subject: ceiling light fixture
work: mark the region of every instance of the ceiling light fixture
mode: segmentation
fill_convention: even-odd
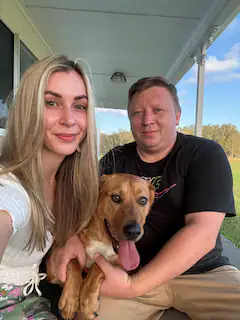
[[[120,72],[114,72],[110,79],[113,82],[117,84],[124,83],[126,83],[126,75],[125,77],[124,73]]]

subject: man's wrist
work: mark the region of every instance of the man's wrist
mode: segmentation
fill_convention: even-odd
[[[129,285],[128,292],[127,294],[129,295],[128,298],[135,298],[139,296],[143,295],[143,294],[140,289],[141,289],[141,286],[139,284],[139,280],[137,274],[133,274],[133,275],[129,277]]]

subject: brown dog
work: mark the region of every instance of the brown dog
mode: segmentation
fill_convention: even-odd
[[[133,270],[138,267],[140,260],[135,244],[143,235],[143,227],[146,219],[154,200],[154,187],[148,182],[137,176],[126,174],[103,175],[100,180],[100,189],[98,207],[89,224],[79,235],[79,236],[85,247],[87,255],[87,266],[89,269],[86,279],[82,279],[82,271],[78,262],[76,259],[70,262],[67,269],[67,277],[59,303],[59,308],[62,314],[65,319],[72,319],[76,311],[80,311],[86,319],[94,319],[99,308],[99,293],[101,284],[104,279],[104,274],[94,261],[94,256],[97,252],[104,256],[107,260],[114,264],[120,264],[127,271]],[[58,282],[51,269],[50,259],[47,264],[47,271],[49,280],[54,283]]]

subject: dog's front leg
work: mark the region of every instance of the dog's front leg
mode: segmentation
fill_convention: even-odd
[[[79,309],[79,297],[80,291],[82,284],[82,272],[81,268],[77,259],[72,259],[69,263],[67,267],[67,274],[66,281],[64,285],[63,289],[59,302],[58,306],[61,312],[62,317],[65,319],[73,319],[75,315],[75,314]]]
[[[94,263],[90,269],[85,280],[84,281],[81,290],[79,298],[80,311],[85,319],[89,320],[93,319],[98,316],[99,304],[99,296],[100,288],[101,284],[104,279],[104,274],[101,269],[100,269],[96,263]]]

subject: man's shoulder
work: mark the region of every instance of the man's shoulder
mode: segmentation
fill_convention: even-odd
[[[133,150],[135,151],[136,149],[136,142],[134,141],[131,142],[123,145],[116,146],[118,147],[115,147],[121,151],[122,150],[126,151]]]
[[[214,152],[218,151],[220,152],[224,152],[223,149],[220,144],[213,140],[201,137],[194,136],[181,133],[178,133],[176,148],[181,150],[182,148],[184,151],[188,151],[194,155],[195,154],[199,152]]]
[[[211,144],[219,145],[218,144],[216,141],[202,137],[195,136],[193,135],[185,134],[178,132],[178,138],[181,143],[185,143],[192,144],[196,145],[203,146]]]
[[[196,165],[199,169],[199,173],[206,166],[216,167],[223,166],[229,166],[228,163],[227,157],[221,145],[215,141],[208,139],[200,137],[178,133],[177,140],[171,154],[170,167],[172,164],[177,165],[179,171],[184,173],[183,175]]]
[[[132,142],[127,144],[117,146],[113,148],[109,151],[103,157],[100,161],[100,170],[101,174],[104,173],[121,172],[123,169],[127,161],[128,163],[129,159],[131,159],[136,156],[136,142]]]
[[[104,156],[109,155],[116,156],[120,156],[130,153],[128,152],[132,152],[136,151],[136,144],[135,142],[131,142],[123,145],[119,145],[109,150],[107,154]]]

